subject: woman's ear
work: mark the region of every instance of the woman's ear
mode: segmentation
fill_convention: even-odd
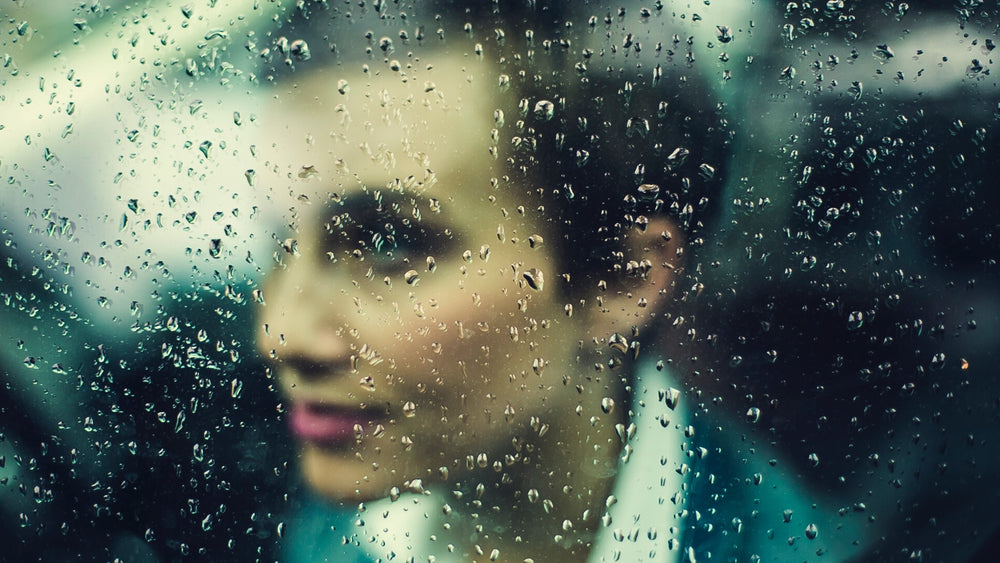
[[[618,332],[630,331],[632,327],[641,329],[662,313],[671,300],[678,272],[682,266],[683,235],[668,218],[653,218],[645,226],[636,225],[624,234],[619,251],[625,255],[617,271],[607,273],[588,294],[588,320],[595,335],[608,335]]]

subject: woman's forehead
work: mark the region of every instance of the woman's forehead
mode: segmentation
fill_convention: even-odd
[[[372,74],[361,69],[327,68],[316,71],[280,89],[270,102],[272,106],[266,113],[264,130],[275,137],[271,148],[279,166],[300,167],[299,176],[316,175],[339,184],[342,190],[350,190],[354,186],[388,186],[395,184],[410,191],[444,190],[454,178],[489,177],[492,167],[491,150],[495,88],[486,65],[477,64],[474,70],[459,65],[461,59],[441,68],[433,67],[405,76],[398,74]]]

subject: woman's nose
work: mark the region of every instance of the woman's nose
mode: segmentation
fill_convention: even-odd
[[[345,308],[341,301],[345,298],[329,275],[308,262],[308,257],[299,255],[290,260],[286,270],[272,273],[271,278],[263,285],[264,303],[259,309],[258,347],[264,356],[275,361],[305,365],[333,367],[338,364],[348,365],[352,352],[348,331],[343,318],[338,312]]]

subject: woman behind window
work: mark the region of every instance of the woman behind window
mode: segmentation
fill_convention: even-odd
[[[686,249],[698,247],[701,222],[714,204],[718,150],[710,115],[696,110],[700,93],[694,86],[672,92],[631,84],[616,91],[607,83],[567,78],[510,52],[499,67],[460,48],[399,62],[315,69],[279,85],[260,126],[270,141],[258,143],[258,158],[267,162],[271,175],[257,180],[290,203],[287,235],[278,236],[277,266],[265,283],[258,342],[281,382],[291,432],[301,446],[300,466],[309,488],[341,510],[316,503],[294,524],[289,543],[294,559],[500,560],[663,561],[800,549],[789,536],[807,537],[809,553],[846,551],[856,535],[840,540],[832,516],[759,455],[737,461],[744,452],[719,446],[726,438],[704,417],[704,405],[680,392],[688,361],[674,373],[670,357],[697,357],[698,335],[685,310],[701,289]]]

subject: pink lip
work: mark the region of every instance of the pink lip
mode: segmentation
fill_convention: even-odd
[[[314,403],[297,403],[293,405],[289,422],[292,433],[300,440],[328,445],[341,445],[352,442],[357,438],[356,426],[369,430],[376,418],[356,411]]]

